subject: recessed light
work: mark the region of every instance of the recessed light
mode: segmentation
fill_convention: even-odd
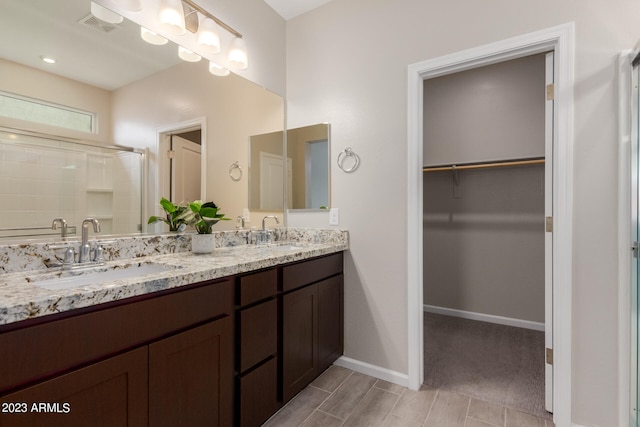
[[[47,63],[52,64],[56,63],[56,60],[53,58],[45,56],[41,56],[42,61],[43,61]]]

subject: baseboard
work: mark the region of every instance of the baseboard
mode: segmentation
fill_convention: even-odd
[[[404,387],[408,387],[408,375],[374,365],[344,356],[342,356],[333,363],[335,365],[350,369],[350,370],[396,384]]]
[[[472,312],[448,308],[434,306],[424,304],[424,311],[426,312],[450,316],[498,324],[540,331],[545,331],[545,324],[540,322],[536,322],[499,316]]]

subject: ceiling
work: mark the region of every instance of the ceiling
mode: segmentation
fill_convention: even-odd
[[[89,26],[78,22],[90,14],[90,0],[21,0],[19,1],[0,1],[0,58],[5,59],[66,77],[108,90],[113,90],[181,62],[177,55],[177,47],[170,43],[163,46],[153,46],[145,42],[140,38],[138,25],[126,20],[107,33],[93,26]],[[41,60],[41,56],[50,56],[56,59],[56,64],[46,64]]]
[[[333,0],[265,0],[265,2],[271,6],[274,10],[286,20],[288,20],[320,6]]]
[[[138,26],[126,20],[107,33],[79,22],[90,14],[90,0],[19,0],[12,1],[0,0],[0,58],[5,59],[66,77],[108,90],[113,90],[181,62],[177,55],[177,47],[172,43],[162,46],[153,46],[141,40]],[[327,3],[332,0],[265,0],[277,13],[287,20]],[[58,61],[53,65],[44,63],[40,56],[52,56]]]

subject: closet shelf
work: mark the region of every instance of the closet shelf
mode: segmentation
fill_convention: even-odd
[[[423,167],[423,172],[453,171],[476,169],[493,168],[515,166],[545,164],[545,158],[531,158],[529,159],[523,159],[503,161],[495,162],[479,163],[455,165]]]

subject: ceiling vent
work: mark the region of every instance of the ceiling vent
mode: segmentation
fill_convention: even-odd
[[[91,14],[89,14],[78,21],[82,25],[86,26],[103,33],[108,33],[119,28],[117,25],[105,22],[97,18]]]

